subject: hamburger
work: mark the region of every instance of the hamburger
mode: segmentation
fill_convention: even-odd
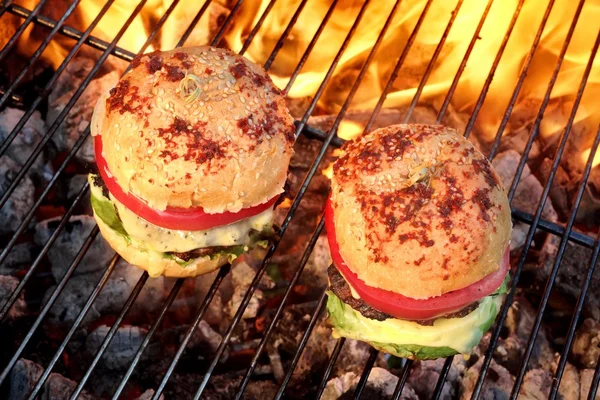
[[[228,50],[209,47],[191,47],[141,55],[133,60],[131,69],[108,94],[100,98],[94,110],[91,127],[98,171],[89,175],[94,216],[104,239],[128,262],[147,270],[150,276],[190,277],[209,272],[258,246],[264,247],[273,235],[273,209],[283,192],[294,141],[294,125],[282,94],[262,68]]]
[[[441,126],[419,125],[393,125],[370,133],[344,145],[341,157],[334,163],[330,197],[325,212],[327,234],[333,263],[328,269],[329,282],[327,308],[334,337],[346,337],[365,341],[378,349],[396,356],[414,359],[433,359],[461,353],[469,354],[495,320],[509,286],[509,244],[512,226],[507,194],[489,161],[469,142],[452,129]]]

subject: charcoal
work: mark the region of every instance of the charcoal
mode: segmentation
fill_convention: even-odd
[[[1,265],[0,263],[0,275],[8,275],[14,272],[15,270],[26,267],[31,264],[34,255],[32,251],[32,247],[31,243],[27,242],[22,242],[24,243],[19,243],[13,246],[9,252],[7,257]]]
[[[101,316],[119,313],[124,304],[143,273],[141,269],[135,267],[120,259],[118,264],[101,291],[80,326],[83,328]],[[47,329],[54,329],[58,326],[67,327],[72,325],[100,278],[93,274],[84,274],[70,277],[61,295],[50,310],[47,320]],[[155,311],[160,307],[165,296],[164,287],[164,278],[160,277],[148,280],[128,314],[130,318],[139,318]],[[52,286],[45,292],[44,303],[54,290],[56,286]]]
[[[390,399],[392,396],[398,381],[398,378],[385,369],[376,367],[371,370],[367,382],[360,397],[368,399]],[[327,384],[323,394],[322,399],[326,400],[345,399],[351,399],[353,394],[360,379],[360,375],[353,372],[348,372],[340,377],[331,379]],[[419,398],[408,382],[404,387],[400,398],[407,400],[418,400]]]
[[[523,170],[511,205],[516,208],[534,215],[542,193],[543,187],[539,180],[532,174],[528,165],[526,164]],[[519,153],[514,150],[508,150],[497,155],[493,160],[493,164],[500,177],[505,188],[509,189],[516,174],[517,168],[521,157]],[[542,214],[542,218],[552,222],[557,222],[557,214],[550,200],[547,199]]]
[[[2,307],[11,295],[18,285],[20,281],[16,278],[11,276],[0,275],[0,307]],[[27,311],[27,306],[24,299],[24,292],[22,291],[20,295],[17,299],[10,310],[7,315],[8,319],[16,319],[20,317],[25,315]]]
[[[67,199],[70,201],[74,200],[80,190],[84,185],[87,181],[88,174],[77,174],[70,178],[68,182],[67,191]],[[88,215],[91,215],[91,205],[89,199],[89,190],[84,198],[80,202],[80,204],[85,205],[89,211]]]
[[[243,261],[233,264],[231,271],[231,280],[234,292],[227,305],[230,317],[234,316],[238,309],[244,296],[256,274],[256,268]],[[242,318],[245,319],[255,318],[259,310],[264,303],[264,298],[263,289],[270,289],[274,287],[273,281],[269,278],[267,274],[264,274],[259,283],[259,287],[255,292],[244,312]]]
[[[330,264],[330,258],[329,247],[326,235],[322,234],[318,239],[312,252],[304,268],[304,270],[300,278],[300,282],[316,289],[322,289],[328,286],[327,266]]]
[[[34,387],[44,370],[42,366],[26,359],[20,359],[15,365],[10,376],[10,386],[9,399],[14,400],[20,400],[28,398],[29,393]],[[70,380],[57,373],[51,373],[45,383],[38,398],[41,400],[67,400],[77,385],[76,382]],[[90,395],[84,390],[77,399],[86,400],[94,400],[95,398]]]
[[[136,400],[151,400],[153,397],[155,393],[156,392],[152,389],[148,389],[137,398]],[[159,397],[159,400],[163,400],[165,399],[164,395],[161,394]]]
[[[569,300],[565,303],[574,305],[580,293],[582,283],[587,275],[589,263],[592,256],[592,250],[573,243],[569,241],[566,246],[563,257],[554,286],[554,290],[567,296]],[[600,287],[600,268],[597,263],[584,304],[583,315],[594,319],[597,321],[600,320],[600,291],[596,289]],[[536,279],[543,288],[547,279],[550,274],[553,263],[549,262],[536,271]],[[555,254],[553,254],[550,260],[554,260]]]
[[[187,347],[189,349],[195,349],[201,347],[207,346],[213,353],[217,350],[222,341],[222,336],[211,327],[206,321],[202,320],[198,325],[191,337]]]
[[[6,203],[0,210],[0,234],[8,234],[14,232],[18,227],[34,203],[34,185],[29,177],[25,175],[17,187],[16,187]],[[10,184],[15,178],[20,168],[17,163],[7,156],[2,156],[0,159],[0,194],[4,194]]]
[[[518,371],[527,342],[532,331],[533,325],[537,312],[527,300],[518,296],[510,306],[504,326],[506,330],[507,334],[504,339],[500,340],[494,355],[497,362],[514,374]],[[529,363],[530,368],[548,369],[552,366],[554,352],[551,349],[544,326],[539,331],[534,345]]]
[[[116,70],[105,71],[101,70],[89,84],[52,137],[53,142],[59,151],[66,151],[70,150],[89,125],[94,107],[100,96],[108,92],[118,82],[119,74]],[[74,92],[81,84],[95,64],[95,59],[79,56],[69,63],[66,69],[60,76],[48,98],[47,126],[52,126],[64,108],[71,99]],[[93,142],[89,136],[81,149],[75,157],[84,162],[94,162]]]
[[[45,384],[43,393],[41,396],[41,400],[68,400],[73,390],[77,387],[77,383],[57,373],[52,373]],[[95,400],[96,398],[84,391],[78,397],[78,399],[85,400]]]
[[[5,154],[15,161],[20,168],[24,165],[35,148],[40,143],[42,136],[46,133],[44,123],[38,110],[36,111],[28,118],[26,123],[14,139]],[[0,113],[0,143],[3,143],[24,114],[25,112],[21,110],[12,108],[7,108]],[[28,171],[28,175],[34,179],[46,181],[50,180],[53,174],[52,167],[47,163],[43,152],[36,159],[32,166]]]
[[[139,347],[142,343],[148,331],[143,328],[132,326],[123,326],[118,328],[110,344],[104,353],[100,361],[101,365],[109,370],[122,370],[129,366]],[[95,355],[110,328],[108,325],[101,325],[88,335],[86,342],[86,350],[91,356]],[[148,347],[142,355],[142,360],[150,358]]]
[[[96,224],[94,218],[90,216],[83,215],[79,216],[72,216],[48,252],[48,256],[51,266],[52,272],[56,280],[60,280],[73,261],[86,240],[89,234]],[[99,233],[74,272],[75,275],[93,273],[99,277],[106,268],[109,262],[115,253]],[[60,223],[61,217],[56,217],[41,222],[36,225],[34,239],[35,243],[41,246],[45,244],[56,229]]]
[[[589,393],[591,386],[595,370],[591,369],[584,369],[580,371],[580,400],[588,399]],[[594,400],[600,400],[600,390],[598,390],[595,395]]]
[[[251,381],[246,389],[244,394],[243,399],[250,400],[270,400],[274,398],[279,387],[270,381]]]
[[[432,360],[415,362],[412,367],[409,375],[408,382],[420,398],[432,398],[441,370],[446,359],[438,359]],[[448,373],[445,384],[442,390],[440,399],[453,399],[458,397],[458,383],[459,377],[464,368],[465,361],[460,357],[454,357],[452,365]]]
[[[353,372],[357,374],[361,373],[367,360],[369,357],[371,351],[371,347],[365,342],[352,339],[347,339],[334,368],[334,374],[339,376],[347,372]],[[327,345],[329,355],[333,350],[335,341],[331,339],[330,340]]]
[[[31,361],[24,359],[19,359],[13,368],[10,379],[10,391],[9,398],[13,400],[22,400],[26,399],[29,393],[33,388],[43,372],[43,367]]]
[[[565,366],[560,384],[558,389],[559,393],[563,400],[579,400],[580,396],[580,376],[578,370],[571,363],[567,362]],[[557,353],[555,357],[555,363],[554,361],[552,371],[553,377],[556,373],[556,370],[560,357]]]
[[[582,324],[578,329],[571,349],[571,353],[574,359],[584,368],[595,368],[598,362],[600,355],[600,323],[592,319],[589,318],[584,320]]]
[[[549,394],[552,383],[552,375],[548,370],[540,369],[531,369],[525,374],[519,393],[519,398],[534,400],[540,400],[547,399]]]
[[[514,383],[515,378],[503,367],[492,360],[479,398],[483,400],[487,400],[508,399]],[[479,376],[484,357],[478,357],[477,362],[471,367],[466,370],[460,383],[460,387],[461,399],[465,400],[470,399]]]

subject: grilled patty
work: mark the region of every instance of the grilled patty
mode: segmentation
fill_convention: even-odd
[[[372,307],[362,300],[353,297],[349,285],[340,272],[332,264],[327,269],[330,285],[330,290],[339,298],[344,302],[367,318],[382,321],[390,318],[394,319],[395,317],[380,311]],[[477,308],[479,303],[475,302],[458,311],[445,315],[444,318],[461,318],[467,315]],[[426,326],[431,326],[436,318],[428,320],[415,320],[411,321]]]

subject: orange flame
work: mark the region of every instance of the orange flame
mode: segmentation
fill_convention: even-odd
[[[480,139],[488,141],[492,139],[509,101],[547,6],[544,1],[525,1],[494,76],[477,121]],[[470,114],[480,94],[518,4],[518,0],[501,0],[493,3],[451,101],[453,109]],[[379,0],[369,4],[319,101],[319,107],[327,113],[337,113],[347,97],[349,89],[373,46],[395,2],[391,0]],[[402,1],[377,52],[350,106],[354,109],[372,109],[380,97],[398,58],[423,11],[426,1]],[[385,108],[402,108],[411,102],[425,70],[440,40],[457,2],[440,0],[433,2],[384,104]],[[335,9],[288,93],[289,98],[312,97],[323,81],[332,62],[356,18],[363,1],[341,0]],[[420,104],[436,104],[446,95],[488,2],[479,0],[464,0],[420,98]],[[544,30],[519,96],[519,101],[526,100],[538,104],[544,96],[553,70],[576,9],[571,0],[556,0]],[[551,96],[569,103],[574,98],[598,30],[600,18],[600,0],[592,0],[585,4]],[[309,0],[299,15],[269,71],[278,87],[285,87],[330,7],[331,0]],[[300,4],[300,0],[276,1],[244,56],[258,63],[265,63]],[[149,32],[171,4],[171,0],[149,0],[117,44],[130,51],[137,52],[149,36]],[[203,4],[193,0],[181,0],[148,50],[173,48]],[[247,37],[269,4],[268,0],[243,2],[224,38],[225,45],[236,51],[241,49]],[[137,5],[136,1],[116,0],[91,34],[109,42]],[[232,1],[213,1],[185,45],[206,44],[223,23],[216,16],[225,15]],[[585,120],[594,126],[600,122],[600,113],[595,112],[600,86],[600,57],[596,57],[575,122]],[[104,4],[104,0],[83,0],[68,23],[84,31]],[[550,114],[544,120],[540,129],[542,137],[554,136],[564,125],[562,119]],[[43,55],[57,66],[69,50],[62,42],[50,45]],[[21,47],[26,54],[35,51],[33,44],[21,41]],[[33,0],[20,0],[21,5],[32,6]]]

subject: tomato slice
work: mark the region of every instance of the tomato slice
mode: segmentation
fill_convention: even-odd
[[[141,199],[134,195],[123,190],[109,171],[106,161],[102,155],[102,140],[100,135],[94,137],[94,144],[96,161],[101,177],[112,195],[127,208],[140,217],[151,223],[164,228],[178,230],[204,230],[226,225],[254,216],[273,206],[279,196],[276,196],[263,204],[243,209],[238,212],[226,212],[214,214],[207,213],[200,207],[182,208],[168,207],[163,211],[154,209]]]
[[[492,293],[500,287],[509,269],[509,247],[506,251],[498,270],[479,281],[461,289],[443,294],[443,295],[423,300],[415,299],[387,290],[368,286],[356,273],[352,272],[341,256],[335,233],[333,218],[333,209],[329,198],[325,210],[325,221],[330,251],[334,264],[362,299],[371,306],[394,317],[407,320],[425,320],[443,316],[445,314],[458,311],[468,305]]]

